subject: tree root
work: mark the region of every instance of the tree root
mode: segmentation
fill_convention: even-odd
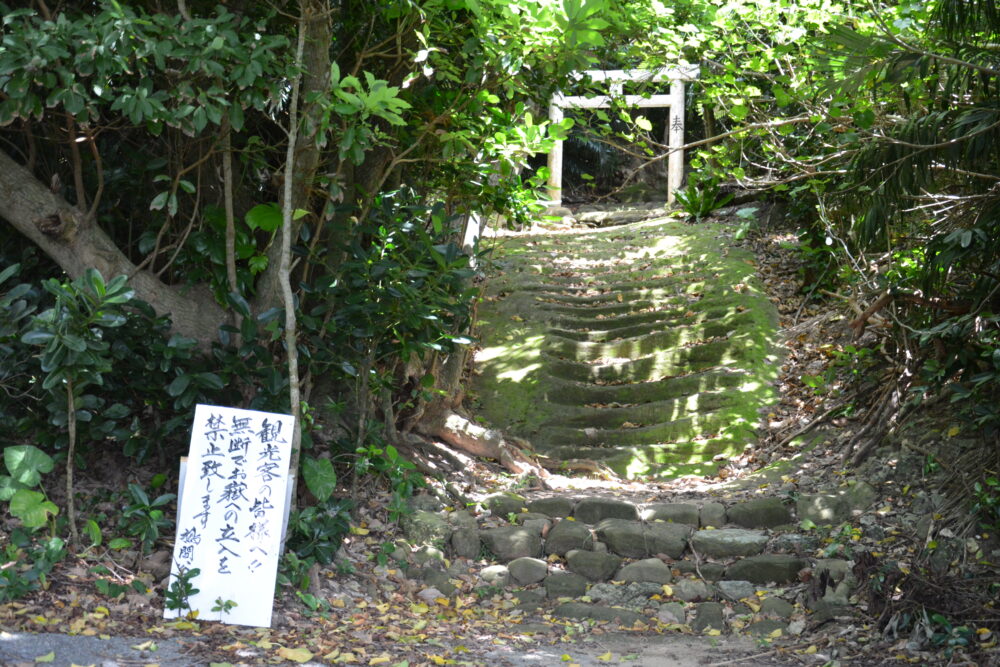
[[[475,457],[495,459],[509,471],[517,475],[532,474],[542,480],[550,474],[524,451],[531,449],[530,444],[518,438],[505,437],[502,433],[494,429],[489,429],[473,422],[456,412],[448,410],[430,420],[426,420],[416,425],[416,430],[426,436],[439,439],[447,444]]]
[[[569,471],[594,473],[604,479],[611,480],[616,480],[620,478],[615,471],[600,462],[590,459],[573,459],[562,461],[542,456],[537,456],[536,459],[542,467],[553,472],[565,472]]]

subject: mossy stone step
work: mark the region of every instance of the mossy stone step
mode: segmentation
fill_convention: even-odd
[[[684,397],[701,392],[713,392],[720,389],[739,387],[748,381],[748,374],[738,369],[718,368],[686,375],[638,383],[607,385],[598,385],[582,382],[552,379],[546,400],[557,404],[571,406],[584,406],[592,404],[638,404]]]
[[[547,352],[556,356],[577,361],[592,361],[613,357],[640,357],[649,355],[665,348],[697,344],[709,339],[724,337],[736,332],[741,325],[752,324],[755,318],[752,313],[741,313],[709,322],[680,324],[666,330],[657,331],[629,338],[622,338],[605,342],[593,342],[572,340],[552,334],[547,335],[543,349]]]
[[[745,358],[748,346],[748,341],[734,337],[727,340],[709,342],[685,348],[663,349],[649,355],[632,359],[619,359],[590,364],[547,355],[550,359],[547,365],[550,374],[556,378],[587,382],[640,382],[670,376],[681,375],[691,371],[704,370],[719,365],[734,364]]]
[[[478,401],[476,411],[495,426],[529,439],[545,455],[596,458],[626,475],[670,475],[714,469],[713,455],[738,452],[753,437],[757,411],[770,400],[769,382],[777,370],[772,346],[777,318],[775,310],[756,287],[751,254],[720,244],[722,230],[710,224],[691,226],[674,221],[655,220],[592,232],[505,238],[496,258],[503,271],[487,290],[491,296],[480,305],[482,350],[476,354],[480,371],[472,387]]]
[[[650,424],[679,419],[692,413],[696,414],[715,411],[741,403],[737,392],[725,391],[696,393],[686,396],[620,407],[606,406],[581,407],[569,406],[564,416],[552,420],[549,424],[554,426],[612,428],[636,428],[625,424],[641,425]]]

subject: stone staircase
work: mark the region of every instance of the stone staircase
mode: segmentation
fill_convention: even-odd
[[[447,512],[433,496],[419,496],[402,524],[408,540],[393,554],[410,576],[433,588],[431,596],[450,596],[472,569],[478,578],[477,589],[485,597],[508,594],[513,602],[511,622],[523,632],[542,632],[553,619],[590,619],[658,630],[686,630],[710,634],[737,631],[764,637],[795,635],[833,618],[850,615],[855,580],[849,560],[824,556],[840,547],[823,525],[835,525],[868,507],[876,499],[873,487],[859,482],[835,493],[802,495],[793,503],[774,496],[735,502],[636,503],[602,496],[554,496],[530,498],[511,492],[486,497],[477,516],[465,510]],[[800,525],[817,526],[806,532]]]
[[[605,229],[504,238],[495,252],[497,267],[479,314],[482,347],[476,358],[477,376],[471,385],[477,412],[498,427],[530,441],[539,453],[559,460],[586,459],[601,462],[622,476],[673,476],[711,471],[715,460],[740,453],[754,438],[759,409],[771,402],[778,357],[775,348],[777,312],[755,283],[752,255],[726,245],[723,228],[706,224],[695,226],[662,218]]]
[[[773,401],[773,382],[778,369],[776,310],[755,283],[753,256],[728,244],[726,228],[710,224],[690,225],[648,211],[616,212],[615,227],[500,238],[486,298],[479,310],[481,342],[471,394],[476,413],[506,431],[529,440],[539,453],[561,461],[587,459],[605,464],[624,477],[665,477],[714,472],[719,460],[739,454],[753,444],[760,411]],[[657,487],[610,484],[594,495],[500,493],[486,498],[472,510],[449,510],[432,496],[417,497],[402,524],[408,540],[393,553],[409,576],[423,581],[422,597],[449,596],[471,575],[483,598],[499,595],[510,603],[511,622],[524,632],[571,619],[590,619],[658,630],[675,629],[711,634],[740,631],[762,638],[796,634],[850,611],[854,577],[848,556],[851,536],[835,528],[875,502],[875,489],[861,482],[842,485],[834,493],[760,495],[760,489],[745,486],[728,497],[689,493],[670,503],[657,498]]]

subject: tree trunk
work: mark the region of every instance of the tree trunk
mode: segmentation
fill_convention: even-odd
[[[160,314],[170,314],[175,332],[197,340],[205,347],[215,338],[217,327],[224,322],[225,312],[207,289],[194,288],[187,290],[166,285],[150,272],[139,271],[103,230],[81,212],[53,192],[4,152],[0,150],[0,216],[36,244],[72,278],[82,275],[87,268],[96,268],[106,279],[126,273],[137,297],[147,302]]]
[[[310,202],[321,155],[317,142],[317,133],[320,127],[320,117],[324,112],[316,102],[307,102],[315,94],[322,94],[328,91],[331,63],[329,51],[332,38],[330,23],[330,10],[328,0],[303,0],[300,4],[305,36],[300,87],[300,99],[307,100],[301,111],[301,130],[296,137],[290,138],[294,143],[294,160],[284,168],[292,169],[291,190],[292,208],[313,212]],[[257,313],[282,304],[282,290],[278,267],[281,260],[281,243],[273,243],[268,251],[269,269],[262,274],[258,282],[254,307]],[[293,244],[302,225],[310,220],[308,216],[291,222],[291,239]],[[314,216],[310,221],[317,222]]]

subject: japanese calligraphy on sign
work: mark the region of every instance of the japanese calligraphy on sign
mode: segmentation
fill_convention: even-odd
[[[179,573],[198,567],[200,573],[192,584],[200,591],[188,598],[191,611],[198,611],[198,618],[261,627],[270,627],[283,521],[287,510],[286,493],[294,423],[292,416],[225,407],[197,405],[186,472],[181,479],[176,537],[171,568],[171,585]],[[238,603],[227,612],[211,611],[219,598]],[[187,614],[186,610],[165,610],[164,617],[171,618]]]

